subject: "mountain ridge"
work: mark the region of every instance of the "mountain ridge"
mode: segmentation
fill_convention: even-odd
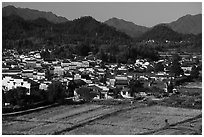
[[[165,24],[161,24],[157,25],[150,29],[138,38],[138,39],[147,41],[149,40],[153,40],[165,42],[166,40],[169,41],[176,41],[178,42],[182,40],[185,34],[182,34],[175,31],[171,29],[169,25]]]
[[[60,23],[68,21],[68,19],[65,19],[67,18],[60,16],[56,16],[58,15],[54,14],[51,12],[40,11],[35,9],[23,8],[17,8],[11,5],[7,6],[2,8],[2,16],[17,15],[21,17],[26,20],[34,20],[38,18],[45,18],[49,21],[55,23]]]
[[[4,16],[2,19],[2,30],[3,40],[8,40],[29,39],[33,38],[36,39],[42,39],[44,41],[51,40],[56,43],[62,42],[69,43],[75,43],[78,41],[83,41],[88,39],[88,40],[102,43],[108,41],[112,41],[112,40],[123,42],[131,40],[131,37],[124,33],[116,30],[114,27],[111,27],[103,23],[96,21],[94,18],[90,17],[83,17],[74,20],[61,23],[57,23],[57,24],[50,22],[44,18],[39,18],[35,20],[25,20],[19,16],[17,15],[11,15],[9,16]]]
[[[57,15],[50,12],[41,11],[33,9],[25,8],[17,8],[11,5],[7,6],[2,8],[2,16],[17,15],[21,17],[26,20],[34,20],[38,18],[44,18],[51,22],[56,23],[63,23],[69,21],[69,20],[64,17],[58,16]],[[198,14],[194,15],[187,14],[187,15],[181,17],[176,20],[169,23],[163,23],[168,25],[172,28],[171,29],[179,33],[186,34],[197,34],[202,33],[202,14]],[[139,37],[146,32],[154,27],[148,27],[140,25],[138,25],[130,21],[126,21],[126,20],[114,17],[102,22],[112,27],[116,28],[116,30],[120,31],[125,33],[133,38],[137,38]]]
[[[173,30],[179,32],[179,33],[188,34],[192,33],[193,34],[197,34],[202,33],[202,14],[198,14],[194,15],[187,14],[187,15],[181,17],[175,21],[171,22],[172,23],[167,23]]]
[[[121,31],[124,32],[132,37],[138,37],[149,29],[148,27],[137,25],[135,23],[128,21],[123,20],[125,19],[119,19],[115,17],[114,17],[110,19],[104,22],[104,23],[108,25],[116,28],[116,29]]]
[[[191,33],[196,35],[200,33],[202,33],[202,14],[199,14],[193,15],[188,14],[179,18],[175,21],[168,23],[160,23],[152,27],[148,27],[137,25],[135,23],[128,21],[123,20],[125,19],[119,19],[115,17],[107,20],[107,21],[103,22],[110,26],[115,27],[116,29],[121,31],[124,32],[130,36],[134,38],[138,38],[139,37],[149,30],[160,24],[164,24],[168,25],[171,29],[179,33],[186,34],[191,34]]]
[[[13,6],[8,6],[3,8],[3,26],[6,26],[7,29],[3,28],[5,34],[11,35],[17,37],[13,34],[15,30],[16,31],[27,33],[27,29],[32,29],[32,27],[37,28],[41,31],[40,29],[48,33],[49,31],[48,26],[54,32],[56,37],[59,37],[55,34],[61,35],[65,35],[69,37],[74,37],[75,35],[80,36],[84,38],[89,37],[92,39],[97,38],[98,35],[106,39],[108,38],[110,41],[112,36],[115,39],[120,38],[129,39],[127,36],[137,40],[146,39],[146,40],[155,38],[161,41],[160,36],[164,40],[174,40],[178,41],[184,38],[182,35],[191,34],[196,35],[202,32],[202,14],[192,15],[188,14],[180,18],[175,21],[168,23],[164,23],[158,24],[150,28],[141,25],[137,25],[130,21],[126,21],[123,19],[119,19],[114,17],[104,22],[100,22],[90,16],[86,16],[75,19],[71,21],[68,20],[60,22],[54,21],[49,20],[48,16],[42,16],[41,13],[47,14],[53,17],[53,16],[57,18],[60,17],[50,12],[46,12],[25,8],[16,8]],[[20,14],[19,9],[28,12],[24,15],[24,19]],[[37,15],[30,19],[26,18],[29,14],[34,15],[35,12]],[[14,28],[13,32],[6,23],[7,20],[10,24],[10,26]],[[9,17],[13,18],[13,21],[18,24],[12,24],[12,21],[10,21]],[[15,17],[10,15],[15,15],[20,17],[21,19]],[[4,30],[9,29],[9,34]],[[179,37],[178,40],[174,35]],[[52,33],[50,31],[50,36]],[[25,22],[22,20],[23,19],[25,20]],[[44,26],[44,30],[42,29]],[[57,32],[63,33],[61,34]]]

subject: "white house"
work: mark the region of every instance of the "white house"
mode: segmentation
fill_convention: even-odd
[[[33,78],[33,74],[34,70],[32,69],[26,69],[22,70],[22,77],[24,77]]]
[[[64,74],[64,68],[63,68],[60,66],[54,66],[54,74],[58,74],[59,76],[63,76]]]
[[[37,72],[37,80],[40,80],[45,79],[45,72]]]
[[[79,74],[75,74],[74,77],[75,81],[77,79],[81,79],[81,75]]]
[[[181,68],[185,71],[183,72],[189,71],[189,73],[192,69],[192,66],[182,66]]]
[[[122,97],[127,98],[134,98],[132,97],[131,97],[130,90],[129,89],[124,87],[121,91],[120,94],[121,92]]]
[[[49,83],[42,83],[39,85],[39,89],[43,90],[47,90],[48,88]]]
[[[113,97],[109,96],[108,95],[109,88],[105,87],[107,86],[103,86],[96,84],[90,84],[89,87],[90,88],[95,91],[99,92],[98,96],[93,99],[108,99]]]
[[[14,78],[10,76],[5,76],[2,81],[2,87],[7,91],[12,90],[10,89],[14,89],[18,87],[24,87],[30,90],[29,91],[27,94],[30,95],[30,93],[31,83],[30,83],[27,81],[26,81],[19,77],[16,77]]]
[[[21,70],[10,70],[6,69],[8,70],[2,70],[2,75],[7,75],[11,76],[11,75],[15,76],[21,74]]]
[[[89,62],[87,61],[82,61],[82,66],[80,67],[89,67]]]

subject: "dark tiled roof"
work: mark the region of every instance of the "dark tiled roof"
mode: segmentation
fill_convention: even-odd
[[[63,60],[62,64],[63,63],[70,63],[70,61],[68,60]]]
[[[56,61],[56,59],[54,58],[45,58],[44,61]]]
[[[39,83],[32,80],[28,78],[24,78],[25,81],[27,81],[33,85],[39,85]]]

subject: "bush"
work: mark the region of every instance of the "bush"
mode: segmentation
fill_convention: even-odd
[[[78,89],[77,88],[76,93],[80,95],[80,98],[86,101],[91,101],[95,96],[96,98],[97,94],[90,91],[91,90],[87,87],[83,87]]]
[[[157,105],[159,103],[156,101],[151,101],[153,100],[147,102],[148,107],[149,106]]]
[[[48,86],[47,97],[48,102],[52,103],[57,102],[63,102],[65,98],[65,90],[61,82],[54,82],[52,83]]]
[[[180,78],[176,78],[175,81],[175,85],[177,86],[181,85],[186,82],[192,82],[192,79],[190,77],[184,76]]]
[[[5,98],[7,102],[8,103],[9,103],[15,106],[16,105],[22,106],[26,104],[26,100],[25,102],[27,96],[26,92],[29,90],[23,87],[19,87],[15,89],[12,89],[6,92],[5,94]]]
[[[185,95],[190,96],[195,96],[193,97],[201,95],[201,93],[197,92],[186,92]]]
[[[148,92],[153,94],[155,96],[160,96],[164,93],[163,89],[161,89],[155,86],[154,86],[150,88],[149,88]]]

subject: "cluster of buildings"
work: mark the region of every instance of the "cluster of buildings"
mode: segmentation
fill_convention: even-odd
[[[172,77],[168,73],[168,71],[165,67],[164,71],[157,73],[154,72],[154,65],[159,62],[163,64],[168,66],[168,60],[164,59],[156,62],[150,62],[144,59],[140,59],[136,60],[134,64],[103,64],[101,60],[93,58],[92,59],[88,58],[71,60],[67,59],[62,60],[53,58],[43,59],[41,57],[40,51],[32,51],[26,54],[19,55],[15,50],[3,50],[2,69],[2,86],[4,93],[12,89],[19,87],[24,87],[28,89],[28,95],[34,94],[38,89],[44,90],[48,90],[48,86],[54,80],[61,81],[68,89],[69,82],[73,80],[78,84],[78,88],[85,86],[89,88],[94,91],[96,91],[100,94],[96,97],[99,99],[104,98],[112,98],[113,93],[113,89],[117,88],[120,89],[120,94],[125,98],[132,98],[128,89],[129,81],[133,79],[137,79],[141,80],[144,84],[146,86],[158,85],[160,88],[165,89],[167,88],[166,82],[169,82]],[[188,64],[188,62],[194,62],[191,60],[188,61],[188,58],[184,57],[182,58],[183,64]],[[190,70],[192,66],[187,65],[182,67],[185,71]],[[168,56],[165,52],[165,57]]]
[[[180,65],[181,63],[181,68],[183,69],[184,73],[184,75],[189,76],[190,74],[190,70],[191,72],[192,68],[194,65],[197,66],[201,64],[202,64],[202,54],[194,53],[183,52],[179,52],[175,49],[169,49],[168,51],[164,52],[158,52],[160,57],[164,60],[168,58],[169,59],[171,59],[174,54],[178,54],[181,58]],[[169,62],[169,60],[165,60],[168,62]]]

